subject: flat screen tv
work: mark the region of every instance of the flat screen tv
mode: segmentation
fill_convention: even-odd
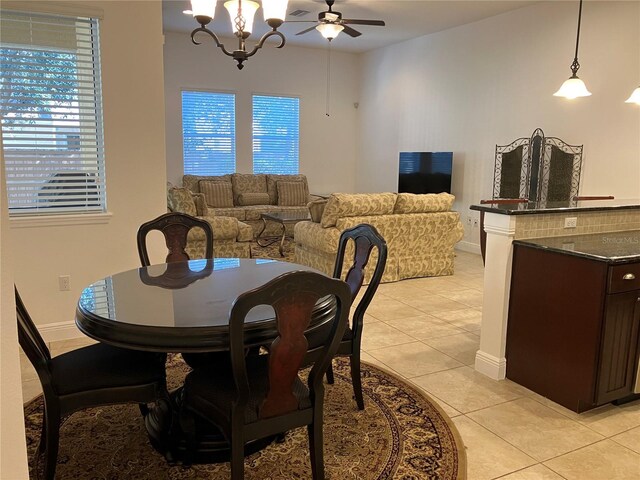
[[[401,152],[399,156],[399,170],[398,193],[413,193],[417,194],[451,192],[452,164],[453,152]]]

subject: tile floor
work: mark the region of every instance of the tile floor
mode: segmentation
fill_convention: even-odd
[[[637,480],[640,476],[640,401],[620,406],[609,405],[578,415],[508,380],[495,381],[475,372],[473,368],[475,353],[478,348],[481,316],[483,267],[480,256],[457,251],[455,275],[448,277],[413,279],[381,286],[367,313],[363,341],[363,359],[393,371],[428,393],[454,421],[466,446],[468,463],[468,480],[504,479],[509,480]],[[23,354],[23,393],[25,401],[40,392],[39,381]],[[51,343],[52,356],[91,342],[90,340],[80,339]]]

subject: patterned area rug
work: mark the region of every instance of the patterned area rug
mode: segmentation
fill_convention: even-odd
[[[251,247],[251,254],[252,258],[267,258],[286,261],[294,263],[295,251],[295,242],[289,237],[285,237],[284,250],[284,257],[281,256],[279,251],[280,239],[279,237],[269,237],[276,241],[270,245],[263,247],[254,242]]]
[[[338,359],[334,362],[335,384],[326,387],[324,431],[326,478],[336,480],[377,480],[392,479],[415,480],[464,480],[466,476],[466,457],[460,436],[444,412],[427,397],[392,374],[367,364],[362,365],[363,385],[366,409],[359,412],[352,397],[348,359]],[[190,467],[170,466],[150,445],[137,405],[122,405],[84,410],[69,417],[62,426],[56,479],[60,480],[99,479],[173,480],[190,479],[226,479],[230,477],[229,463],[200,465]],[[259,480],[311,479],[306,428],[300,428],[288,433],[284,443],[274,443],[245,459],[245,478]],[[41,395],[24,406],[31,478],[36,478],[42,462],[34,457],[40,434],[43,402]],[[167,367],[169,388],[175,388],[181,384],[188,369],[178,354],[170,357]]]

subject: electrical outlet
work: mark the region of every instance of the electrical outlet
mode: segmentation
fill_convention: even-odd
[[[577,226],[577,217],[566,217],[565,219],[564,228],[576,228]]]
[[[71,290],[70,281],[70,276],[68,275],[63,275],[58,277],[59,283],[59,290],[62,291],[69,291]]]

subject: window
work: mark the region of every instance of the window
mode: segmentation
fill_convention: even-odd
[[[235,138],[235,94],[195,91],[182,91],[183,150],[184,173],[196,175],[223,175],[235,172],[236,161]]]
[[[299,170],[299,98],[269,96],[253,95],[253,173],[282,174],[297,174]]]
[[[0,107],[9,209],[10,215],[104,212],[106,208],[104,158],[100,72],[98,20],[89,18],[75,18],[3,11],[0,26]]]

